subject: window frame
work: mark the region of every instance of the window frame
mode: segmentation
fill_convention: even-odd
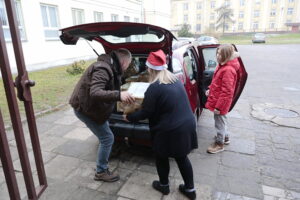
[[[196,4],[197,10],[203,9],[202,8],[202,2],[198,1]]]
[[[276,9],[272,8],[274,9],[271,9],[270,16],[276,16]]]
[[[189,7],[188,3],[184,2],[186,3],[183,3],[183,10],[186,11],[190,8]]]
[[[84,9],[75,8],[71,8],[72,12],[73,25],[77,25],[84,24],[85,22],[85,16]],[[82,20],[81,18],[82,23],[78,23],[78,21],[77,17],[78,17],[77,13],[81,13]],[[75,17],[74,19],[74,15],[75,13]]]
[[[41,3],[40,2],[40,6],[42,18],[44,21],[43,16],[42,6],[46,7],[46,12],[47,22],[48,26],[45,26],[43,21],[43,24],[44,36],[46,40],[59,40],[59,34],[60,24],[59,17],[58,6],[56,5]],[[54,8],[55,10],[55,14],[57,26],[56,27],[52,27],[51,22],[51,20],[49,8]],[[55,37],[47,37],[46,32],[47,31],[57,31],[57,36]]]
[[[103,12],[94,11],[94,22],[103,22],[104,20],[104,16]],[[100,15],[100,20],[98,20],[98,18]]]
[[[21,41],[27,41],[27,37],[25,29],[23,14],[21,2],[20,0],[14,0],[17,18],[18,27]],[[4,38],[6,42],[10,42],[12,41],[11,34],[9,27],[9,23],[4,0],[0,0],[0,5],[1,3],[3,7],[3,11],[2,15],[3,19],[2,20],[0,15],[0,20],[4,21],[7,23],[4,26],[2,22],[2,26],[4,33]]]
[[[294,9],[292,8],[287,8],[287,15],[293,15]]]
[[[116,22],[119,21],[119,15],[117,14],[111,14],[111,20],[112,22]],[[115,18],[115,19],[114,20],[114,18]]]

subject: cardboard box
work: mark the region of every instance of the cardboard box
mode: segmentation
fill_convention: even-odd
[[[145,93],[150,84],[151,83],[139,82],[132,82],[130,83],[126,83],[130,85],[129,86],[125,84],[122,87],[121,85],[121,90],[123,91],[127,91],[135,98],[135,102],[132,104],[128,104],[120,102],[117,102],[117,111],[119,112],[123,112],[124,114],[128,114],[136,111],[140,109],[143,102],[144,97],[144,93]]]

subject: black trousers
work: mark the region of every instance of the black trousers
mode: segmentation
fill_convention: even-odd
[[[185,187],[189,189],[193,189],[194,188],[193,171],[191,163],[188,157],[186,156],[182,156],[184,157],[175,158],[177,164],[185,184]],[[162,157],[158,155],[156,155],[156,166],[159,178],[161,184],[164,185],[168,184],[169,182],[168,178],[170,169],[169,160],[169,158],[167,157]]]

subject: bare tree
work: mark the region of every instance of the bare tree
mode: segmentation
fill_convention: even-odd
[[[223,4],[218,8],[216,10],[218,14],[217,23],[216,27],[217,29],[221,27],[222,27],[223,31],[223,35],[225,30],[225,25],[229,22],[234,23],[236,22],[232,19],[233,15],[233,9],[230,8],[228,4],[227,6],[225,3]]]

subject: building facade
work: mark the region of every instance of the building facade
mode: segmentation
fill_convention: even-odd
[[[152,24],[163,27],[167,29],[170,29],[171,27],[171,0],[143,0],[143,4],[144,22],[150,24]]]
[[[120,21],[143,22],[142,4],[142,0],[112,0],[108,1],[104,0],[34,0],[27,1],[23,0],[15,0],[17,15],[17,19],[19,26],[26,66],[29,71],[38,69],[67,64],[77,60],[97,58],[96,56],[85,40],[79,40],[77,45],[64,45],[59,38],[60,33],[59,29],[80,24],[107,21]],[[2,23],[6,41],[9,57],[13,72],[16,72],[16,67],[9,29],[4,0],[0,0],[0,19]],[[91,44],[99,53],[103,53],[103,48],[98,42],[91,42]]]
[[[171,0],[172,17],[171,24],[172,30],[176,30],[180,29],[181,25],[185,23],[190,25],[190,31],[195,34],[201,34],[213,31],[222,32],[222,28],[216,29],[218,14],[215,10],[224,4],[228,5],[233,11],[233,17],[234,23],[225,23],[225,33],[250,32],[262,32],[285,31],[298,30],[294,27],[300,24],[300,0]]]

